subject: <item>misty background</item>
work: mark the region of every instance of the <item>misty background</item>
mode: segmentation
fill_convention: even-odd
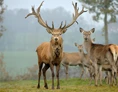
[[[0,39],[0,54],[3,54],[3,60],[5,64],[6,69],[9,73],[9,75],[15,77],[18,75],[22,75],[28,73],[30,70],[30,68],[34,68],[38,69],[39,68],[35,65],[38,65],[37,60],[37,55],[35,51],[38,46],[43,42],[51,41],[50,40],[51,35],[46,31],[46,29],[39,24],[34,16],[28,17],[26,20],[25,17],[30,11],[31,13],[31,6],[34,5],[36,9],[38,6],[42,1],[38,0],[18,0],[20,1],[12,0],[5,0],[3,4],[7,6],[7,8],[4,13],[3,16],[4,19],[3,24],[6,30],[3,35]],[[102,21],[97,22],[93,21],[91,17],[93,15],[88,12],[83,14],[77,19],[78,23],[79,24],[75,24],[69,28],[68,29],[66,33],[62,35],[63,37],[64,42],[63,44],[65,53],[66,52],[76,52],[79,50],[75,47],[74,43],[77,42],[78,44],[82,44],[83,43],[83,39],[82,35],[79,31],[80,26],[81,27],[86,30],[91,30],[89,29],[95,28],[95,32],[92,36],[92,38],[95,38],[95,43],[105,44],[103,33],[102,30],[103,26],[104,26]],[[70,23],[72,19],[72,15],[74,12],[72,5],[72,1],[76,1],[77,0],[58,0],[60,1],[52,0],[45,0],[43,5],[41,9],[41,15],[44,20],[47,21],[50,26],[53,20],[54,22],[55,29],[56,28],[60,27],[61,21],[65,21],[68,23]],[[109,39],[109,43],[111,43],[118,44],[118,16],[117,18],[117,22],[108,24]],[[79,76],[79,71],[80,71],[78,67],[74,67],[71,70],[69,66],[70,74],[72,70],[72,76],[70,77]],[[81,8],[82,4],[77,1],[78,2],[78,8],[79,6],[81,11]],[[63,66],[62,66],[60,71],[64,73],[64,71]],[[36,72],[38,71],[34,71],[32,72]]]

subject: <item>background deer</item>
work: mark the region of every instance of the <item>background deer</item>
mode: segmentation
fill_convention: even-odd
[[[46,72],[49,67],[50,67],[52,74],[52,89],[54,89],[54,66],[56,66],[56,70],[57,74],[56,73],[57,81],[57,89],[58,89],[60,88],[59,79],[59,78],[60,62],[62,61],[63,51],[63,40],[61,35],[66,32],[67,28],[68,28],[74,24],[79,16],[84,12],[87,12],[85,11],[84,10],[84,6],[82,9],[80,13],[78,13],[77,3],[74,4],[72,3],[73,6],[75,11],[75,14],[73,14],[73,19],[70,24],[66,25],[66,21],[64,26],[61,25],[63,25],[62,23],[64,22],[61,22],[61,24],[59,28],[54,28],[54,24],[52,21],[52,27],[48,26],[47,22],[44,22],[44,21],[41,16],[40,13],[40,9],[44,1],[43,1],[38,8],[36,12],[34,9],[34,7],[32,7],[32,13],[30,13],[24,18],[30,17],[28,16],[34,15],[38,20],[39,24],[46,28],[47,32],[52,35],[50,42],[45,42],[39,45],[39,46],[36,51],[38,56],[39,73],[38,76],[38,84],[37,88],[40,88],[40,82],[41,70],[44,70],[43,71],[44,82],[44,86],[47,90],[48,88],[48,87],[46,79]],[[42,69],[43,63],[46,65]]]
[[[90,76],[90,85],[92,82],[92,78],[96,77],[93,75],[95,75],[94,72],[92,64],[92,60],[91,63],[87,54],[85,54],[83,49],[84,49],[82,45],[78,45],[76,42],[75,46],[77,46],[79,51],[80,51],[80,52],[81,57],[83,57],[83,63],[84,67],[86,65],[88,65]],[[107,84],[108,82],[110,84],[111,79],[110,81],[111,77],[110,79],[112,72],[111,73],[112,69],[112,68],[110,64],[109,63],[105,63],[107,64],[102,65],[102,71],[100,72],[104,71],[109,73],[105,74],[107,75],[106,78],[108,76]],[[111,45],[110,47],[112,50],[112,52],[115,52],[117,48],[117,46],[115,45]],[[117,77],[118,76],[114,75],[114,80],[115,86],[117,83]],[[92,43],[95,42],[95,37],[93,40],[92,38]],[[86,62],[85,63],[85,61],[86,61]]]
[[[84,73],[84,68],[81,61],[81,58],[78,52],[74,52],[70,53],[65,52],[63,53],[63,57],[61,63],[65,68],[66,78],[67,80],[68,76],[68,66],[75,66],[79,65],[79,67],[81,68],[81,72],[80,77],[81,79]]]
[[[112,44],[110,46],[111,50],[114,55],[113,54],[114,58],[117,71],[117,74],[115,71],[114,76],[114,81],[115,85],[117,85],[117,81],[118,69],[118,45]],[[105,66],[105,69],[103,67],[103,70],[108,70],[106,71],[106,75],[105,78],[108,84],[110,84],[111,78],[112,71],[111,73],[112,70],[111,67],[112,69],[111,65],[108,64],[103,66]]]
[[[74,52],[70,53],[64,52],[63,54],[63,58],[61,62],[64,67],[65,67],[66,79],[68,78],[68,66],[75,66],[79,65],[79,66],[81,69],[80,77],[81,79],[85,71],[87,75],[87,73],[88,69],[84,68],[82,63],[83,61],[81,60],[85,57],[82,56],[81,58],[81,53],[77,52]],[[93,43],[95,40],[95,38],[93,38]],[[75,46],[77,46],[77,43],[75,43]],[[80,48],[81,50],[82,51],[83,49],[84,48]],[[82,53],[82,54],[83,54],[84,53]],[[87,60],[87,62],[88,62],[88,61]],[[86,67],[87,67],[87,66],[86,65]]]
[[[93,63],[95,70],[95,84],[97,87],[98,76],[99,72],[98,74],[98,69],[99,71],[102,71],[102,65],[104,65],[107,61],[112,67],[112,82],[113,84],[113,80],[114,72],[116,72],[115,61],[113,57],[114,57],[114,53],[113,55],[111,48],[110,49],[110,45],[105,45],[92,43],[91,38],[91,34],[94,33],[95,29],[96,28],[91,29],[90,31],[86,31],[81,28],[80,27],[80,32],[83,33],[84,42],[84,46],[88,54],[88,55],[93,62]],[[101,79],[101,72],[100,73],[100,84],[102,84]]]
[[[84,50],[83,45],[78,45],[76,42],[75,45],[78,49],[79,53],[79,55],[80,55],[83,66],[88,69],[90,76],[90,85],[92,81],[92,78],[94,78],[94,70],[92,65],[92,61],[90,59],[87,54],[84,53]],[[94,43],[95,39],[95,37],[93,40]]]

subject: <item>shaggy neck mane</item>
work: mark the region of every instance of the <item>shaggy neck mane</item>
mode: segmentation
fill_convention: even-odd
[[[53,40],[50,41],[52,50],[53,51],[53,55],[55,58],[60,57],[61,54],[62,56],[63,48],[63,40],[56,41],[56,42]]]

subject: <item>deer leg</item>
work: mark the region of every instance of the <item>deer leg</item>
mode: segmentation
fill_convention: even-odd
[[[112,71],[110,71],[109,78],[109,85],[113,86],[111,85],[113,85],[112,82]]]
[[[89,68],[85,67],[85,73],[87,77],[84,78],[87,79],[89,77],[88,73],[88,69]]]
[[[111,71],[108,71],[108,83],[110,86],[111,80]]]
[[[66,81],[68,78],[68,65],[66,65]]]
[[[37,88],[40,88],[40,83],[41,71],[43,63],[41,63],[39,64],[39,68],[38,79],[38,83]]]
[[[109,77],[108,73],[109,71],[104,72],[106,73],[105,80],[106,84],[109,84]]]
[[[57,75],[56,73],[57,81],[57,89],[60,89],[59,76],[60,65],[58,65],[57,64],[56,69]]]
[[[112,70],[112,75],[113,79],[111,80],[113,80],[113,84],[117,85],[117,77],[116,73],[117,75],[117,70],[113,69]]]
[[[109,52],[105,55],[107,55],[107,60],[108,58],[109,63],[111,66],[111,84],[109,85],[113,86],[114,77],[114,73],[118,71],[117,70],[116,66],[115,61],[112,54]]]
[[[96,79],[94,78],[95,72],[94,74],[93,67],[91,65],[89,68],[90,80],[89,86],[90,85],[92,84],[92,78]]]
[[[102,66],[99,66],[99,75],[100,81],[100,85],[102,85]]]
[[[111,83],[112,87],[115,79],[115,76],[116,70],[114,66],[116,65],[112,66],[111,77]]]
[[[92,72],[88,72],[90,73],[90,80],[89,85],[93,84],[92,83],[92,79],[93,75],[92,77]]]
[[[46,79],[46,72],[49,67],[49,64],[45,64],[44,68],[43,69],[44,82],[44,86],[47,90],[48,88],[48,87]]]
[[[92,83],[92,75],[90,73],[90,80],[89,85],[93,84]]]
[[[114,75],[114,84],[117,85],[117,77],[115,72]]]
[[[81,72],[80,79],[82,79],[84,73],[84,69],[83,65],[79,67],[81,67]]]
[[[52,73],[52,89],[54,89],[54,75],[55,77],[54,72],[54,65],[52,64],[50,64],[50,68]]]
[[[66,81],[68,78],[68,65],[63,64],[66,76]]]
[[[97,63],[94,64],[95,74],[95,86],[98,86],[98,68]]]

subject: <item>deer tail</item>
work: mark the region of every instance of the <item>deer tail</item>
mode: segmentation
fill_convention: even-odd
[[[117,52],[116,46],[112,45],[110,47],[110,52],[112,53],[114,61],[116,62],[118,57]]]

